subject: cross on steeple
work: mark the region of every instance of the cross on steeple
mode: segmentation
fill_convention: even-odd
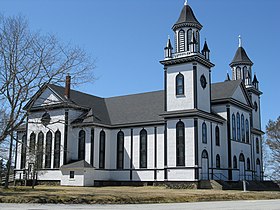
[[[242,39],[240,34],[239,37],[239,47],[242,47]]]
[[[185,0],[185,1],[184,5],[188,5],[188,0]]]

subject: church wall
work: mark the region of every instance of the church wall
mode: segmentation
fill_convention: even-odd
[[[252,109],[253,128],[259,129],[257,130],[261,130],[260,115],[260,103],[259,96],[258,96],[254,94],[252,94],[252,103],[254,107],[255,102],[256,102],[258,109],[257,107],[257,111],[255,111],[255,106],[253,111]]]
[[[209,69],[202,65],[198,64],[197,65],[197,83],[196,81],[197,87],[197,108],[204,111],[209,112],[210,112],[210,82],[209,73]],[[204,75],[206,79],[207,84],[205,88],[205,90],[201,85],[201,84],[200,80],[202,75]]]
[[[192,109],[194,108],[193,85],[193,66],[190,62],[189,64],[182,64],[174,66],[171,66],[167,68],[167,111],[172,111],[188,109]],[[184,95],[182,96],[176,96],[176,77],[179,73],[183,74],[184,78]]]
[[[59,181],[61,178],[62,174],[60,170],[39,170],[38,173],[38,180],[41,181],[39,180],[48,181]]]

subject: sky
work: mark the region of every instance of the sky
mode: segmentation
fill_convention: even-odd
[[[154,91],[163,89],[163,67],[159,62],[163,57],[163,48],[165,47],[168,35],[174,40],[172,27],[177,20],[184,5],[184,0],[42,0],[0,0],[0,12],[6,16],[21,14],[26,17],[32,30],[39,31],[43,34],[55,34],[62,42],[80,46],[95,60],[96,67],[94,71],[95,78],[94,82],[77,87],[74,89],[102,97],[107,97]],[[280,52],[280,29],[279,25],[280,15],[280,0],[275,0],[189,0],[188,4],[192,7],[196,17],[203,26],[201,33],[201,41],[207,40],[211,53],[211,62],[216,65],[212,70],[212,82],[224,81],[227,72],[232,73],[229,65],[238,47],[238,35],[242,36],[243,45],[249,57],[254,63],[253,70],[257,75],[260,85],[260,90],[264,93],[261,97],[262,121],[263,131],[269,119],[275,120],[280,114],[279,110],[280,98],[279,87],[280,69],[278,60]]]

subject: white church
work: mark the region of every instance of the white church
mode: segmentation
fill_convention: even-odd
[[[15,176],[16,180],[28,180],[34,175],[38,182],[56,182],[62,185],[77,186],[123,185],[165,183],[197,183],[203,180],[221,180],[228,181],[251,180],[263,180],[261,139],[263,134],[261,128],[260,97],[262,93],[259,89],[259,83],[252,71],[253,63],[242,46],[241,42],[230,65],[232,76],[227,75],[226,80],[218,83],[211,83],[211,70],[214,66],[210,59],[210,51],[206,42],[201,48],[200,32],[203,26],[199,22],[190,6],[185,3],[178,20],[173,26],[174,36],[174,43],[169,39],[164,49],[165,57],[159,62],[163,65],[164,81],[164,90],[109,98],[103,98],[71,90],[71,77],[67,75],[65,87],[50,84],[42,87],[23,109],[28,113],[27,124],[18,131],[18,142],[16,147]]]

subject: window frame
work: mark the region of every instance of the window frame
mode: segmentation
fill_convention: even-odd
[[[124,168],[124,133],[123,131],[119,131],[117,135],[117,156],[116,160],[117,160],[116,164],[116,168],[120,170]]]
[[[100,131],[99,147],[99,168],[101,169],[105,169],[105,165],[106,151],[106,134],[104,130]]]
[[[148,159],[147,154],[148,156],[147,151],[148,144],[147,140],[148,142],[147,135],[147,131],[144,129],[141,130],[139,135],[140,139],[139,144],[140,142],[139,151],[140,152],[139,159],[139,167],[142,168],[147,168]]]
[[[55,133],[54,146],[54,153],[53,168],[59,168],[60,166],[60,155],[61,139],[61,133],[58,129]]]
[[[202,142],[203,144],[207,144],[207,126],[205,122],[203,122],[202,125]]]
[[[86,157],[85,150],[86,136],[86,132],[84,130],[80,130],[78,136],[78,160],[85,160],[85,155]]]
[[[185,126],[183,122],[182,121],[178,121],[176,125],[176,166],[185,166]]]
[[[176,91],[176,96],[184,96],[185,91],[184,88],[185,90],[184,85],[184,75],[182,73],[178,73],[180,74],[177,74],[175,81]]]

